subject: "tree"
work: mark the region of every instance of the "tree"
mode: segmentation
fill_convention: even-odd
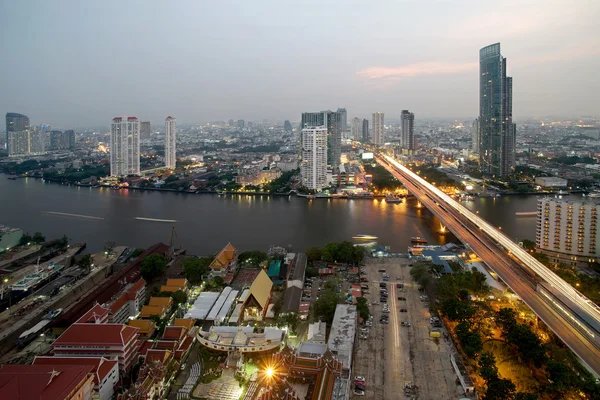
[[[89,271],[91,268],[93,261],[91,254],[87,254],[83,256],[78,260],[77,265],[87,271]]]
[[[282,328],[287,327],[292,334],[297,334],[297,329],[300,322],[299,314],[291,312],[293,313],[280,314],[277,319],[277,325]]]
[[[321,248],[317,247],[310,247],[306,249],[305,253],[307,257],[307,261],[312,262],[321,260],[322,256],[322,252]]]
[[[538,399],[538,395],[533,393],[523,392],[519,392],[515,394],[514,399],[515,400],[536,400]]]
[[[461,301],[457,299],[448,299],[441,302],[440,310],[446,317],[452,321],[463,321],[473,316],[475,312],[469,301]]]
[[[531,250],[535,251],[536,244],[535,242],[528,239],[524,239],[522,240],[523,246],[526,250]]]
[[[482,398],[485,400],[503,400],[512,399],[516,391],[516,387],[514,383],[509,379],[505,379],[496,377],[488,382],[485,396]]]
[[[113,250],[116,245],[117,244],[113,241],[106,241],[104,245],[104,249],[107,257],[111,255]]]
[[[503,335],[508,332],[517,324],[516,319],[517,314],[515,310],[511,308],[503,308],[496,313],[496,323],[501,327],[503,331]]]
[[[457,336],[465,353],[471,358],[475,358],[478,353],[483,349],[483,344],[480,336],[478,332],[470,329],[471,327],[469,323],[463,321],[458,324],[455,330]]]
[[[172,295],[170,296],[175,304],[182,304],[187,302],[188,298],[187,294],[181,290],[179,290],[170,294]]]
[[[479,374],[486,382],[498,377],[498,369],[496,365],[495,357],[493,353],[487,352],[483,352],[479,359],[479,368],[480,366]]]
[[[338,251],[338,244],[336,243],[329,243],[323,247],[322,252],[322,258],[324,261],[331,262],[337,261]]]
[[[166,261],[165,257],[161,254],[151,254],[143,259],[140,264],[140,270],[142,275],[146,281],[150,281],[159,276],[163,274],[166,267]]]
[[[33,234],[32,241],[33,242],[37,244],[41,244],[45,242],[45,236],[40,232],[36,232]]]
[[[170,175],[164,180],[165,184],[171,183],[177,181],[179,178],[174,174]]]
[[[336,292],[332,290],[323,290],[320,295],[319,298],[313,305],[314,317],[320,317],[324,322],[330,323],[333,319],[337,305],[341,299],[340,295]]]
[[[142,254],[145,250],[141,248],[137,248],[132,252],[131,257],[131,258],[135,258]]]
[[[193,285],[197,285],[201,283],[203,278],[209,271],[209,267],[213,260],[213,258],[187,258],[183,263],[184,274],[187,280]]]
[[[207,282],[206,288],[212,290],[219,290],[226,285],[223,278],[219,276],[214,276],[211,280]]]
[[[19,245],[26,245],[30,244],[33,240],[32,236],[27,233],[25,233],[21,238],[19,242]]]
[[[238,256],[238,263],[242,265],[246,264],[247,265],[251,265],[258,266],[265,261],[267,261],[268,257],[267,253],[258,250],[249,251],[243,252]]]
[[[358,297],[359,298],[356,299],[357,303],[356,305],[359,316],[364,319],[362,320],[366,320],[368,319],[370,315],[370,311],[368,305],[368,301],[366,298],[362,297]]]

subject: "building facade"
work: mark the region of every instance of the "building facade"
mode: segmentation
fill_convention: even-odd
[[[284,123],[284,131],[287,132],[292,132],[293,130],[292,126],[289,120],[285,120]]]
[[[352,120],[351,125],[351,136],[352,140],[358,141],[362,140],[362,135],[363,137],[362,130],[362,120],[356,117],[355,116]]]
[[[335,112],[329,110],[317,112],[308,112],[302,113],[300,130],[309,127],[325,127],[327,134],[327,163],[332,166],[334,171],[338,170],[341,157],[341,141],[342,133],[345,129],[345,125],[347,121],[346,109],[339,109]],[[300,147],[302,150],[302,135],[300,135]]]
[[[414,114],[406,110],[402,110],[401,115],[401,128],[402,148],[410,152],[414,152],[416,149],[414,137]]]
[[[362,124],[362,141],[365,143],[369,142],[369,137],[370,139],[369,132],[369,123],[368,119],[363,119]]]
[[[110,164],[111,176],[140,175],[140,121],[135,117],[116,117],[112,120],[110,142]]]
[[[474,154],[479,154],[480,150],[480,140],[481,142],[480,133],[480,129],[479,118],[476,118],[473,122],[471,128],[472,142],[472,146],[471,148]]]
[[[170,169],[175,169],[176,163],[176,121],[175,117],[170,116],[165,119],[165,166]]]
[[[151,133],[151,125],[150,121],[141,121],[140,124],[140,137],[144,139],[146,139],[150,137]]]
[[[75,143],[75,136],[73,130],[62,131],[54,130],[50,132],[50,150],[68,150],[73,148]]]
[[[302,129],[302,152],[301,173],[303,185],[309,189],[318,190],[322,189],[327,186],[327,152],[328,148],[327,135],[328,137],[327,129],[323,126],[318,127],[309,127]]]
[[[14,137],[11,142],[11,134],[18,132],[24,132],[29,131],[30,127],[30,123],[29,118],[25,115],[17,113],[11,112],[7,113],[5,118],[6,124],[6,138],[7,148],[9,156],[12,155],[17,155],[16,150],[10,147],[16,144]],[[22,150],[22,144],[21,146],[18,150]],[[21,135],[15,135],[20,137]]]
[[[516,135],[516,128],[512,120],[512,78],[506,76],[506,59],[500,54],[500,42],[480,49],[480,106],[479,121],[480,143],[480,168],[482,173],[492,176],[502,176],[510,174],[515,163]]]
[[[384,132],[384,113],[377,112],[372,114],[372,121],[373,129],[372,142],[377,145],[382,145],[385,143]]]
[[[575,201],[558,198],[545,197],[538,200],[537,208],[536,245],[538,251],[549,256],[551,262],[566,264],[573,267],[585,265],[591,262],[597,262],[600,254],[600,242],[597,237],[598,215],[600,208],[600,201]]]

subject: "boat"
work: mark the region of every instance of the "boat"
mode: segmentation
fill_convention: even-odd
[[[360,240],[374,240],[378,239],[378,237],[373,235],[363,234],[359,234],[355,236],[353,236],[353,239]]]
[[[319,198],[331,198],[334,196],[327,194],[323,193],[319,193],[314,197]]]
[[[421,237],[417,236],[415,237],[411,237],[411,242],[413,243],[422,244],[426,244],[428,243],[426,239],[425,239]]]
[[[355,193],[357,194],[353,194],[349,195],[349,199],[373,199],[373,197],[374,197],[372,193],[367,193],[361,194]]]
[[[17,177],[11,176],[10,176],[6,179],[13,180],[17,180]]]
[[[402,203],[402,199],[400,197],[392,195],[389,195],[385,197],[386,203]]]
[[[565,191],[561,190],[560,190],[556,193],[559,195],[565,196],[570,195],[570,192]]]

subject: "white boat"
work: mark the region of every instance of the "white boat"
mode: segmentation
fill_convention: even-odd
[[[362,240],[375,240],[379,238],[376,236],[364,234],[359,234],[355,236],[353,236],[353,239]]]

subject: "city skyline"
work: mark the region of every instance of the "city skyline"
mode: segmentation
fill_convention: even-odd
[[[0,9],[7,23],[3,25],[2,45],[11,55],[3,66],[6,78],[0,85],[5,96],[0,100],[0,112],[18,112],[32,117],[35,123],[47,122],[54,126],[101,124],[120,112],[157,122],[164,118],[163,109],[171,109],[182,123],[226,120],[233,115],[246,119],[294,119],[304,109],[325,109],[331,104],[344,104],[352,116],[365,117],[377,109],[391,116],[406,107],[421,117],[464,118],[477,116],[477,50],[489,43],[501,42],[509,50],[510,75],[519,76],[519,89],[515,94],[515,119],[546,115],[571,116],[595,114],[593,94],[600,88],[600,80],[593,72],[600,59],[594,21],[600,11],[600,4],[580,1],[573,5],[537,1],[482,4],[464,1],[458,7],[387,4],[385,13],[362,4],[347,9],[336,3],[323,5],[321,18],[336,14],[341,22],[357,14],[379,18],[376,30],[366,24],[340,25],[333,31],[315,19],[304,18],[310,11],[302,6],[272,4],[267,2],[209,7],[193,3],[170,5],[168,24],[153,24],[167,11],[160,6],[150,8],[127,4],[115,7],[90,3],[73,7],[67,2],[52,6],[41,3],[31,9],[22,3],[4,3]],[[332,45],[322,64],[308,64],[299,57],[297,49],[311,47],[316,39]],[[9,33],[29,20],[53,20],[53,24],[35,24],[16,37]],[[124,65],[113,63],[110,55],[127,49],[132,55]],[[408,11],[414,17],[401,27],[385,23]],[[169,104],[162,102],[164,88],[177,94]],[[160,53],[169,47],[170,63],[160,62]],[[83,57],[72,57],[84,44],[90,51]],[[201,27],[191,22],[200,14],[208,17]],[[274,49],[281,52],[277,58],[264,56]],[[446,23],[442,38],[436,25]],[[126,25],[133,15],[139,23]]]

